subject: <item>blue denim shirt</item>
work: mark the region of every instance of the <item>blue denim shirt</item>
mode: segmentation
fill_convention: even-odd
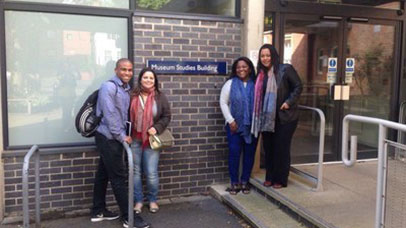
[[[125,86],[119,77],[115,75],[111,80],[114,81],[114,85],[111,81],[107,81],[102,84],[99,90],[97,104],[96,113],[98,116],[103,115],[100,124],[96,131],[102,134],[109,139],[114,139],[123,142],[126,136],[126,121],[128,121],[128,113],[130,102],[130,97],[129,93],[130,87],[127,83]]]

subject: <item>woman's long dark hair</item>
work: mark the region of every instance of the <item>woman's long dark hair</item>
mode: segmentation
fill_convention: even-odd
[[[273,45],[269,44],[265,44],[259,49],[258,58],[257,70],[258,74],[262,69],[266,75],[270,69],[269,69],[262,64],[260,56],[261,56],[261,51],[264,49],[269,49],[271,54],[271,66],[273,66],[274,72],[275,76],[276,75],[279,69],[280,60],[279,55],[276,49]]]
[[[251,60],[248,58],[244,56],[240,57],[234,61],[232,67],[232,71],[230,75],[229,79],[231,79],[235,77],[238,77],[236,70],[237,70],[237,66],[239,61],[244,61],[248,66],[250,70],[249,78],[250,78],[255,81],[256,77],[255,70],[254,66]]]
[[[144,73],[148,72],[152,72],[152,73],[154,76],[155,81],[154,85],[155,87],[155,91],[158,93],[160,93],[159,88],[158,78],[156,73],[155,72],[155,71],[148,67],[146,67],[142,69],[138,76],[137,83],[134,89],[133,88],[132,96],[140,94],[142,90],[141,85],[141,80]]]

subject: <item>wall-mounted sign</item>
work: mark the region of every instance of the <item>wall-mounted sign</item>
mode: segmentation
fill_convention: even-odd
[[[216,75],[227,75],[227,62],[210,62],[188,61],[151,61],[153,60],[147,62],[148,67],[149,67],[159,74],[192,74],[211,75],[215,74]]]
[[[336,82],[337,68],[337,58],[328,58],[328,65],[327,78],[327,82],[330,83],[334,83]]]
[[[348,84],[352,83],[352,80],[355,69],[355,59],[353,58],[346,58],[346,62],[345,77],[345,83],[349,83]]]

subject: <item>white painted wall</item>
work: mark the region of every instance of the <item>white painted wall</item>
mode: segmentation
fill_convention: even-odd
[[[242,54],[249,57],[253,62],[255,66],[257,62],[257,53],[259,49],[263,43],[264,19],[265,10],[265,0],[242,0],[241,7],[241,16],[244,21],[244,26],[242,38],[243,38],[243,52]]]

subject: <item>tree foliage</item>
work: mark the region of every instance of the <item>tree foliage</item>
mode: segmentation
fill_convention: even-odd
[[[390,79],[393,65],[391,56],[384,56],[384,48],[382,44],[372,45],[366,52],[361,55],[354,55],[359,64],[359,68],[355,70],[356,75],[355,80],[358,87],[359,87],[362,95],[366,94],[363,87],[364,83],[364,80],[367,80],[369,88],[371,92],[376,95],[383,95],[385,91],[382,89],[382,85],[386,81]]]
[[[160,9],[172,0],[137,0],[137,5],[142,8],[155,10]]]

